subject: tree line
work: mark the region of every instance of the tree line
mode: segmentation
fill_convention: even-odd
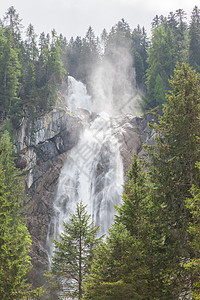
[[[96,36],[91,26],[89,28],[84,38],[79,37],[73,38],[63,44],[63,51],[64,65],[70,75],[88,84],[92,69],[94,65],[107,59],[114,60],[116,53],[115,48],[126,47],[129,51],[133,60],[132,66],[135,70],[137,87],[143,91],[144,95],[142,104],[145,111],[162,105],[166,100],[165,95],[170,88],[169,80],[173,75],[174,69],[177,63],[186,63],[192,67],[198,72],[200,71],[200,10],[196,5],[191,13],[191,19],[187,22],[186,14],[183,9],[179,9],[174,12],[170,12],[167,17],[156,15],[152,22],[151,37],[147,37],[145,28],[138,25],[133,31],[127,22],[123,19],[113,26],[109,33],[104,29],[100,37]]]
[[[51,35],[42,33],[38,41],[32,24],[29,25],[26,31],[26,37],[24,41],[22,38],[22,30],[23,26],[20,18],[14,7],[10,7],[0,24],[0,122],[11,121],[14,128],[18,127],[23,117],[28,117],[43,113],[49,110],[56,101],[56,96],[57,86],[61,83],[65,73],[61,59],[61,51],[59,43],[59,39],[56,34],[55,30],[52,30]]]
[[[188,25],[185,12],[181,9],[169,13],[168,17],[156,15],[152,22],[152,37],[148,38],[144,27],[137,26],[133,31],[127,22],[123,19],[113,26],[109,33],[104,29],[100,37],[95,36],[94,30],[90,26],[84,38],[79,36],[73,37],[68,41],[62,34],[58,35],[54,28],[50,34],[41,33],[38,37],[31,23],[26,30],[24,39],[22,32],[23,25],[18,13],[12,5],[0,22],[0,116],[1,122],[10,120],[14,128],[18,127],[22,118],[44,113],[50,109],[57,99],[57,91],[65,76],[70,75],[87,84],[89,89],[89,80],[94,65],[107,59],[113,60],[115,56],[115,48],[120,46],[128,48],[133,59],[132,65],[135,69],[137,86],[143,91],[143,109],[148,110],[161,105],[166,101],[165,95],[170,87],[169,80],[172,75],[177,62],[181,63],[185,62],[199,72],[200,58],[200,9],[195,5]]]

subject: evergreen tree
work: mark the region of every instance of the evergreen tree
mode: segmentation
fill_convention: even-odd
[[[173,35],[171,27],[166,26],[166,23],[157,27],[153,30],[152,43],[148,50],[148,57],[147,59],[148,67],[146,75],[147,97],[145,98],[145,102],[144,104],[145,108],[152,108],[159,105],[161,106],[165,101],[165,94],[169,88],[169,84],[168,81],[170,77],[173,73],[173,71],[175,64],[175,48]],[[159,82],[160,88],[159,86],[160,92],[157,91],[158,85],[158,79],[160,78]],[[162,90],[160,89],[162,85]]]
[[[96,238],[98,227],[89,222],[90,217],[86,211],[86,206],[84,206],[82,202],[77,205],[75,214],[72,215],[69,223],[64,223],[64,233],[59,235],[59,241],[54,240],[55,250],[52,260],[51,270],[46,275],[51,286],[50,291],[56,291],[57,295],[57,299],[62,299],[66,297],[76,299],[81,299],[83,295],[83,288],[85,277],[90,273],[90,267],[94,254],[94,250],[99,242],[100,239]]]
[[[138,86],[144,90],[145,82],[145,75],[147,67],[147,50],[148,46],[147,37],[144,27],[141,29],[139,25],[133,31],[131,36],[132,42],[133,55],[134,61],[134,65],[136,73],[136,81],[138,85]]]
[[[145,299],[144,295],[146,295],[146,279],[144,275],[146,271],[141,267],[142,263],[142,255],[140,242],[132,236],[130,234],[124,225],[120,223],[121,224],[115,224],[109,231],[109,235],[106,239],[97,249],[90,274],[86,281],[85,290],[85,295],[84,299],[98,299],[96,300],[104,299],[108,300],[131,299]]]
[[[132,235],[139,236],[144,234],[143,230],[145,226],[145,220],[144,216],[148,217],[147,216],[148,206],[149,199],[147,200],[149,193],[149,188],[147,184],[147,172],[144,171],[145,164],[143,160],[138,158],[135,154],[130,170],[127,173],[128,178],[128,182],[124,186],[124,190],[122,198],[124,203],[117,209],[118,214],[115,218],[116,223],[123,223]]]
[[[67,58],[67,69],[70,76],[72,76],[78,80],[83,80],[84,77],[85,79],[85,74],[80,66],[81,66],[81,59],[83,44],[81,37],[77,36],[75,40],[74,40],[73,36],[70,40],[68,45],[66,54]]]
[[[1,120],[3,119],[6,114],[5,95],[5,83],[4,85],[5,78],[4,80],[5,76],[4,74],[5,72],[5,56],[4,52],[6,48],[7,43],[7,39],[5,35],[3,27],[0,24],[0,112]]]
[[[19,101],[20,103],[19,92],[20,83],[19,79],[21,75],[21,67],[20,62],[18,57],[18,53],[14,42],[12,33],[11,28],[7,28],[2,30],[2,38],[3,42],[2,47],[3,47],[1,55],[1,79],[0,83],[1,97],[0,101],[1,107],[1,114],[2,118],[4,118],[11,116],[14,109],[15,110],[18,106]]]
[[[179,31],[181,35],[184,35],[184,32],[187,26],[185,21],[184,21],[186,18],[186,14],[184,10],[182,9],[178,9],[177,11],[176,9],[175,17],[177,21]]]
[[[173,12],[170,12],[168,16],[167,21],[168,26],[172,29],[174,33],[177,31],[178,23],[176,16],[177,15]]]
[[[59,39],[54,29],[53,31],[52,29],[51,40],[49,34],[45,38],[45,34],[41,34],[40,39],[40,45],[39,62],[35,65],[37,66],[36,71],[37,76],[36,81],[37,94],[38,94],[37,101],[38,99],[37,106],[37,110],[41,112],[42,111],[48,111],[56,101],[57,97],[57,87],[61,84],[64,77],[65,71],[63,67],[61,56],[62,55],[61,50],[59,43]]]
[[[27,29],[26,33],[27,37],[27,39],[24,44],[24,50],[25,52],[23,58],[24,58],[23,63],[23,93],[20,94],[22,94],[24,109],[26,105],[30,111],[31,107],[35,107],[37,106],[38,98],[38,94],[36,84],[36,65],[38,60],[38,56],[39,52],[37,46],[37,41],[36,39],[37,37],[34,31],[34,28],[32,24],[30,24]]]
[[[104,54],[107,44],[108,38],[108,34],[105,28],[104,29],[101,34],[101,43],[103,48],[103,52]]]
[[[107,43],[105,51],[105,56],[112,59],[112,58],[116,53],[116,49],[120,49],[123,48],[130,49],[131,45],[131,33],[129,24],[123,19],[116,24],[116,25],[112,27],[110,32],[108,36]]]
[[[154,18],[153,25],[151,44],[148,50],[148,56],[147,60],[148,66],[146,76],[147,95],[144,99],[144,108],[147,109],[155,107],[159,105],[161,106],[166,100],[164,95],[170,89],[169,80],[173,73],[174,69],[177,62],[181,63],[185,62],[188,63],[188,58],[189,46],[187,25],[185,22],[185,12],[181,9],[176,11],[176,13],[171,12],[168,19],[162,16]],[[157,90],[158,78],[160,82],[159,84],[161,88],[161,79],[162,81],[162,91],[158,92]]]
[[[12,7],[9,7],[3,19],[3,23],[5,27],[9,27],[11,29],[14,40],[16,44],[17,45],[21,40],[21,30],[23,27],[22,23],[22,19],[20,19],[19,15],[14,7],[15,6],[10,6]]]
[[[190,244],[191,246],[194,250],[194,254],[192,258],[185,264],[185,268],[190,271],[191,274],[190,279],[191,287],[191,291],[189,291],[189,295],[190,293],[192,297],[192,299],[200,299],[200,189],[193,185],[191,189],[191,198],[186,199],[186,206],[189,210],[191,214],[191,217],[188,229],[191,238],[190,239]],[[198,163],[198,167],[200,167],[199,165]]]
[[[27,29],[26,33],[27,37],[27,41],[25,42],[26,48],[26,53],[30,60],[34,61],[38,59],[38,55],[37,40],[37,36],[34,31],[34,28],[32,24],[30,24]]]
[[[199,148],[200,138],[200,123],[199,119],[200,111],[200,98],[199,75],[193,70],[185,64],[181,66],[177,65],[173,79],[170,81],[172,88],[171,94],[167,96],[169,103],[164,105],[163,110],[163,115],[159,119],[159,123],[153,126],[156,132],[156,145],[147,147],[152,161],[151,168],[152,180],[156,186],[157,192],[157,197],[155,197],[155,203],[159,210],[160,221],[159,228],[163,241],[162,250],[160,257],[160,265],[158,270],[166,279],[166,293],[172,293],[173,299],[178,299],[183,288],[187,288],[187,278],[184,273],[183,260],[191,257],[192,253],[188,243],[187,228],[190,216],[185,207],[185,199],[190,195],[189,191],[193,184],[199,187],[198,171],[195,167],[196,162],[200,160]]]
[[[193,10],[191,18],[191,22],[189,30],[189,61],[190,65],[194,67],[199,73],[200,69],[200,11],[196,5],[195,8]]]
[[[17,170],[14,166],[13,158],[12,157],[13,149],[7,131],[2,136],[0,144],[0,185],[1,189],[0,200],[0,298],[3,300],[31,299],[34,297],[39,296],[41,290],[39,289],[31,291],[31,285],[26,283],[26,275],[31,267],[31,259],[28,254],[30,250],[31,240],[30,236],[22,216],[22,206],[24,198],[23,191],[19,179],[19,175]]]
[[[192,299],[200,299],[200,189],[196,185],[192,185],[192,187],[190,191],[191,195],[191,197],[186,199],[186,205],[187,209],[189,209],[191,215],[189,225],[188,224],[189,241],[191,248],[194,250],[193,255],[187,262],[184,267],[190,272],[190,278],[189,276],[190,282],[190,289],[188,292],[189,295],[192,296]],[[196,165],[196,166],[199,172],[200,170],[200,164],[199,161]]]

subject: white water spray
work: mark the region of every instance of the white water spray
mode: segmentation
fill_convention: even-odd
[[[110,70],[107,69],[107,78],[103,68],[96,68],[96,83],[93,85],[96,90],[96,97],[92,97],[88,95],[86,88],[81,82],[77,82],[74,78],[69,77],[68,82],[68,95],[66,96],[67,106],[72,113],[79,114],[84,121],[85,130],[82,134],[78,143],[70,152],[60,174],[58,185],[57,192],[53,206],[54,212],[49,225],[49,230],[47,240],[47,247],[50,258],[53,252],[52,237],[56,239],[58,234],[63,233],[63,221],[68,222],[71,216],[75,211],[77,203],[81,201],[87,206],[88,211],[96,225],[100,226],[99,235],[105,234],[110,226],[116,213],[115,206],[119,206],[121,201],[123,178],[123,168],[122,159],[120,155],[120,146],[115,134],[112,124],[113,122],[111,115],[123,114],[123,108],[127,109],[128,102],[128,109],[135,109],[136,98],[137,94],[132,88],[130,83],[127,77],[122,76],[122,87],[118,86],[118,97],[122,99],[114,104],[113,92],[109,84],[113,80],[114,72],[110,65]],[[96,117],[93,116],[93,121],[88,121],[83,111],[87,111],[86,115],[95,113]]]

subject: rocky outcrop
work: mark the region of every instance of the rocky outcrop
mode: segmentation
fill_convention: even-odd
[[[114,121],[114,126],[117,137],[120,143],[120,150],[123,161],[125,181],[126,181],[126,172],[130,167],[134,153],[141,157],[146,153],[143,148],[143,144],[154,144],[154,133],[148,125],[150,123],[154,123],[155,121],[152,115],[148,114],[141,117],[135,117],[131,115],[125,115],[119,118]]]
[[[48,257],[45,245],[51,213],[52,203],[56,190],[57,181],[59,176],[60,170],[66,158],[68,151],[77,143],[82,126],[81,120],[77,117],[72,115],[67,111],[61,108],[55,108],[54,110],[43,116],[34,119],[34,122],[30,120],[25,120],[17,132],[17,136],[15,144],[16,150],[19,155],[15,165],[20,168],[26,171],[26,180],[25,184],[28,195],[27,199],[28,215],[27,225],[32,237],[33,244],[31,250],[33,268],[30,273],[29,277],[35,286],[41,286],[44,282],[43,276],[43,271],[48,268]]]
[[[16,151],[20,154],[17,163],[18,167],[26,166],[26,168],[29,172],[28,173],[27,187],[30,188],[32,185],[40,176],[39,172],[35,172],[34,168],[42,162],[48,162],[52,160],[59,155],[69,150],[77,143],[80,131],[82,127],[80,120],[78,117],[71,115],[71,113],[61,108],[55,108],[54,110],[43,116],[39,118],[35,118],[34,121],[29,119],[24,121],[17,133],[16,141],[15,145],[16,147]],[[48,169],[48,163],[47,164]]]

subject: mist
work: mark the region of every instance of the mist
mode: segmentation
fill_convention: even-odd
[[[131,114],[135,116],[141,114],[142,111],[141,106],[141,101],[142,93],[136,86],[136,77],[135,70],[133,66],[133,58],[130,51],[130,45],[124,39],[120,43],[116,41],[112,43],[112,48],[108,49],[107,53],[105,53],[101,61],[94,65],[90,77],[89,84],[94,101],[94,110],[98,113],[102,112],[102,111],[106,112],[110,115],[115,116],[123,114]]]

